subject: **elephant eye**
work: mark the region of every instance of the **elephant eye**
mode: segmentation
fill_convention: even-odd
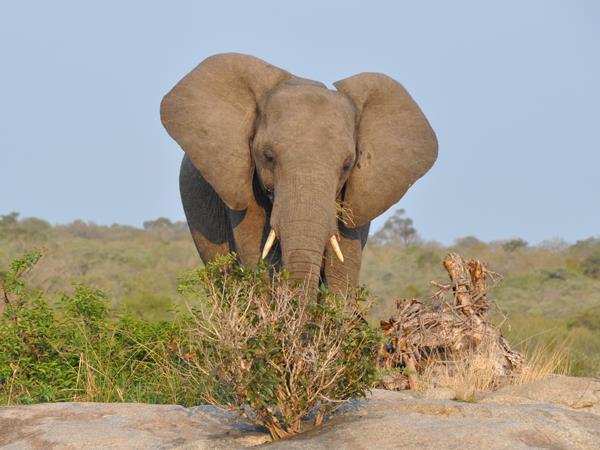
[[[271,163],[274,161],[274,157],[270,150],[265,150],[263,153],[264,157],[267,162]]]
[[[350,170],[352,168],[353,164],[353,158],[350,157],[346,159],[343,165],[343,171],[346,172]]]

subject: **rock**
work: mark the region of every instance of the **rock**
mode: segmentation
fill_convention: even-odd
[[[551,403],[503,404],[458,402],[450,400],[433,400],[416,397],[398,397],[399,392],[375,390],[370,400],[357,404],[355,410],[348,410],[339,416],[332,419],[320,429],[313,430],[290,439],[269,444],[267,448],[280,449],[363,449],[367,448],[388,449],[404,448],[411,449],[524,449],[537,448],[570,449],[574,448],[591,449],[600,449],[600,416]]]
[[[580,378],[561,376],[556,376],[548,379],[523,385],[506,387],[486,396],[482,401],[486,403],[501,403],[505,404],[547,402],[563,405],[573,409],[600,414],[600,379],[590,378]]]
[[[252,446],[271,441],[268,432],[264,429],[236,420],[236,416],[208,406],[188,408],[172,405],[162,405],[103,403],[50,403],[27,406],[0,407],[0,449],[46,449],[50,448],[65,449],[133,449],[166,448],[222,449]]]
[[[125,448],[171,448],[194,449],[241,448],[267,443],[264,447],[276,449],[318,449],[322,448],[361,449],[368,448],[389,449],[393,448],[480,449],[575,448],[600,449],[600,414],[597,409],[599,380],[578,378],[558,377],[528,385],[506,388],[488,396],[479,403],[457,402],[446,398],[450,393],[433,390],[430,396],[443,398],[425,398],[406,391],[395,392],[375,389],[369,399],[350,402],[322,426],[283,441],[271,442],[265,430],[237,420],[236,416],[208,406],[191,408],[163,405],[71,403],[8,407],[0,408],[0,446],[7,449],[70,448],[120,449]]]
[[[457,396],[456,392],[453,389],[445,387],[437,387],[435,388],[430,388],[426,390],[422,393],[421,397],[425,399],[436,400],[454,400]]]

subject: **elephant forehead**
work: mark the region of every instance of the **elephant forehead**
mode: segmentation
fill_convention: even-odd
[[[356,113],[352,104],[346,97],[337,92],[322,87],[311,85],[288,85],[280,88],[269,95],[261,109],[261,123],[272,133],[277,134],[281,133],[292,134],[300,133],[304,134],[313,132],[330,134],[345,137],[354,133]]]

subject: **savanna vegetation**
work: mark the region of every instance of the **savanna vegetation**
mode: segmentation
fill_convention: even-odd
[[[83,401],[173,403],[187,405],[206,403],[229,407],[268,429],[275,439],[299,433],[311,414],[316,425],[348,399],[364,396],[376,379],[376,354],[381,335],[363,319],[365,312],[362,289],[353,294],[353,301],[322,290],[318,304],[303,285],[290,283],[286,273],[271,275],[272,268],[262,264],[254,268],[240,266],[235,255],[226,255],[202,268],[180,274],[178,292],[186,301],[186,310],[174,310],[168,320],[149,320],[133,316],[122,309],[111,307],[103,291],[76,284],[72,292],[53,300],[45,291],[30,289],[25,278],[40,260],[42,253],[33,250],[12,261],[2,280],[2,298],[0,320],[0,404],[22,404],[51,401]]]
[[[185,286],[201,286],[178,276],[200,264],[185,224],[162,218],[144,223],[143,229],[119,225],[103,226],[81,221],[54,226],[39,218],[21,218],[15,212],[0,217],[0,275],[14,295],[23,299],[20,325],[12,330],[12,337],[0,337],[4,352],[11,344],[26,356],[17,367],[14,361],[0,361],[0,376],[5,390],[0,401],[20,402],[71,399],[192,403],[206,397],[201,368],[190,363],[193,352],[184,344],[191,342],[189,300]],[[567,372],[576,375],[599,375],[600,368],[600,239],[592,238],[572,244],[554,240],[533,247],[521,239],[485,243],[474,237],[464,237],[449,246],[421,240],[412,222],[401,210],[370,240],[365,252],[361,280],[376,300],[368,318],[373,327],[392,313],[395,299],[401,297],[427,297],[431,290],[430,281],[446,278],[441,262],[449,250],[484,261],[505,278],[492,292],[500,310],[494,318],[513,345],[530,353],[564,351],[568,356]],[[35,262],[35,268],[26,274],[27,287],[21,287],[18,275]],[[56,355],[47,366],[38,364],[40,353]],[[51,382],[58,374],[65,379],[58,393]],[[19,377],[36,373],[35,387]],[[186,367],[185,376],[175,374],[173,367]],[[29,259],[17,259],[33,249],[41,249],[41,253],[29,253]],[[42,345],[35,336],[52,337]],[[4,315],[5,322],[15,315],[7,310]],[[229,393],[229,402],[240,397]],[[21,267],[10,266],[16,258]]]
[[[457,239],[453,245],[448,247],[434,242],[425,242],[420,239],[409,218],[404,217],[404,211],[400,211],[370,240],[363,260],[362,281],[379,300],[371,314],[372,319],[388,318],[394,308],[393,299],[399,297],[426,297],[432,290],[430,281],[445,279],[445,271],[440,262],[449,251],[456,251],[466,258],[477,258],[504,277],[491,293],[498,306],[494,319],[512,344],[529,354],[536,354],[537,359],[543,351],[551,353],[559,349],[568,356],[567,373],[584,376],[600,375],[600,238],[591,238],[571,244],[558,240],[548,241],[534,247],[518,238],[486,243],[472,236]]]

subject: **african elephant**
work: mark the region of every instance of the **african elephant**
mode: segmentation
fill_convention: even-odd
[[[294,279],[304,279],[311,290],[322,280],[332,289],[342,291],[358,282],[362,251],[366,242],[371,220],[397,202],[414,182],[428,171],[437,158],[437,139],[425,116],[404,88],[390,77],[377,73],[362,73],[334,83],[336,91],[319,82],[301,78],[252,56],[230,53],[208,57],[175,85],[161,102],[161,121],[170,135],[185,151],[180,172],[180,192],[189,227],[201,259],[205,262],[234,250],[244,264],[256,264],[261,256],[288,270]],[[340,204],[346,212],[344,220],[340,220]]]

